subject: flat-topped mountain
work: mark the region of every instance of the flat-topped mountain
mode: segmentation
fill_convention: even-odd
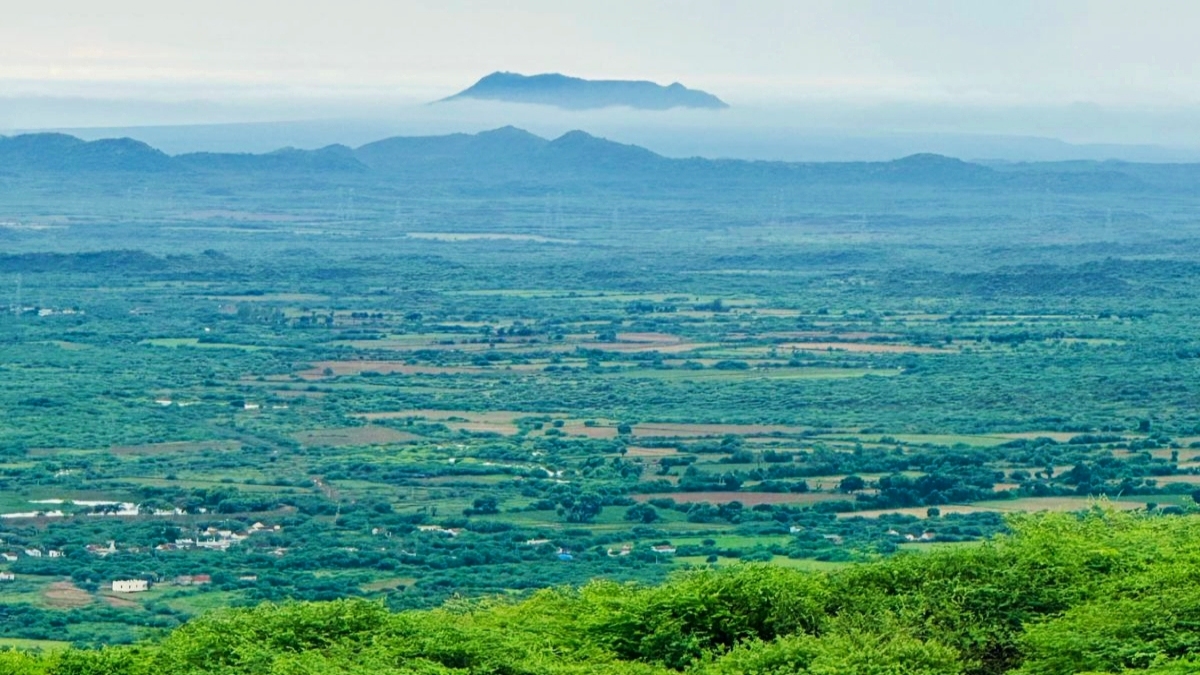
[[[614,80],[590,80],[553,73],[528,76],[516,73],[496,72],[485,77],[467,89],[442,101],[471,99],[545,105],[571,110],[582,110],[612,107],[626,107],[645,110],[666,110],[676,108],[720,109],[730,107],[716,96],[703,91],[690,89],[678,83],[664,86],[648,81]]]

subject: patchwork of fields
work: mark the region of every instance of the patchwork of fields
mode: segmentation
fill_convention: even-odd
[[[846,213],[830,211],[771,226],[733,201],[696,215],[698,237],[681,235],[673,201],[627,202],[645,227],[617,232],[590,225],[599,197],[567,195],[568,225],[511,224],[510,231],[418,221],[406,233],[386,219],[347,223],[311,204],[291,215],[289,199],[210,210],[192,193],[187,212],[127,217],[101,195],[93,203],[64,203],[63,231],[23,230],[0,260],[0,281],[21,289],[0,321],[0,583],[1,639],[24,646],[128,641],[217,606],[294,598],[371,597],[397,608],[431,606],[454,596],[513,594],[595,578],[656,582],[680,567],[755,561],[822,570],[900,553],[973,545],[1007,527],[1005,518],[1026,510],[1080,511],[1099,506],[1167,515],[1192,508],[1200,479],[1200,378],[1195,271],[1179,220],[1120,242],[1047,240],[1028,231],[1019,251],[968,215],[913,228],[898,216],[867,236],[838,234]],[[161,222],[196,225],[185,213],[204,213],[205,245]],[[487,207],[493,196],[461,196],[411,207],[415,214],[473,199]],[[511,197],[511,218],[540,213],[537,199]],[[887,207],[932,217],[916,197],[901,195]],[[147,581],[146,591],[113,592],[118,580]],[[29,208],[0,196],[0,213]],[[1073,292],[1100,278],[1106,293]]]

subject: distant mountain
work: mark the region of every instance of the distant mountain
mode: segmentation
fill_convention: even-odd
[[[551,141],[512,126],[474,134],[389,138],[354,148],[338,145],[312,150],[288,148],[264,154],[194,153],[172,156],[133,139],[110,139],[87,142],[64,134],[34,134],[0,138],[0,174],[62,177],[124,180],[128,174],[192,176],[211,185],[225,185],[241,176],[318,178],[366,184],[402,183],[441,186],[541,189],[559,185],[645,190],[663,188],[725,190],[737,188],[778,189],[807,186],[919,186],[937,189],[995,190],[1006,189],[1077,194],[1150,190],[1190,192],[1200,174],[1200,165],[1158,165],[1109,162],[1032,163],[983,165],[934,154],[917,154],[886,162],[849,162],[805,163],[667,158],[639,146],[619,143],[574,130]]]
[[[142,142],[127,138],[84,141],[69,135],[48,133],[0,137],[0,172],[29,171],[75,173],[110,173],[188,171],[244,171],[301,172],[368,171],[367,167],[357,160],[352,149],[337,145],[315,150],[302,150],[287,148],[264,154],[232,153],[195,153],[171,156]]]
[[[178,166],[199,170],[218,171],[246,171],[321,172],[366,171],[367,167],[356,158],[353,150],[340,144],[314,150],[300,150],[293,148],[286,148],[263,154],[236,153],[190,153],[175,157]]]
[[[569,132],[550,142],[548,147],[558,160],[574,164],[580,164],[618,169],[669,161],[653,152],[639,146],[623,144],[596,137],[580,130]]]
[[[1076,145],[1050,138],[956,133],[875,133],[823,130],[815,119],[808,130],[788,126],[807,117],[801,112],[778,119],[750,108],[715,116],[705,125],[681,124],[674,115],[637,115],[636,123],[612,119],[605,115],[588,116],[588,131],[647,148],[667,157],[741,158],[749,160],[807,162],[885,161],[922,152],[958,157],[987,165],[1021,162],[1101,161],[1110,160],[1143,163],[1184,163],[1200,161],[1200,148],[1123,145]],[[88,140],[132,137],[173,155],[196,152],[264,153],[286,146],[313,148],[339,143],[354,147],[390,136],[446,133],[447,123],[481,129],[497,120],[497,111],[486,105],[456,111],[452,122],[437,105],[406,108],[387,119],[327,119],[303,121],[138,127],[101,127],[54,130]],[[504,112],[505,124],[545,125],[547,116],[561,118],[555,111],[539,108]]]
[[[548,146],[548,140],[512,126],[471,135],[460,133],[441,136],[409,137],[394,137],[367,144],[355,150],[355,157],[372,169],[391,172],[402,171],[427,171],[439,166],[455,165],[461,168],[482,164],[515,167],[529,163]]]
[[[63,134],[29,134],[11,137],[0,137],[0,170],[32,169],[37,170],[103,171],[162,171],[171,167],[172,161],[168,155],[142,142],[127,138],[97,140],[88,142]]]
[[[529,76],[505,72],[497,72],[486,76],[467,89],[442,101],[474,99],[545,105],[571,110],[583,110],[622,106],[645,110],[666,110],[676,108],[721,109],[729,106],[714,95],[675,83],[665,87],[649,81],[607,80],[588,80],[554,73]]]
[[[537,176],[593,175],[616,172],[631,175],[670,161],[646,149],[598,138],[581,131],[573,131],[551,141],[514,127],[505,127],[472,135],[465,134],[425,137],[394,137],[365,145],[355,150],[355,157],[370,168],[383,173],[423,176],[450,175],[478,178],[493,176],[509,179]]]

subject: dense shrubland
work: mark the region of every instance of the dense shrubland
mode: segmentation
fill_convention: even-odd
[[[1197,518],[1124,514],[1096,509],[1085,515],[1022,516],[1012,522],[1012,533],[984,545],[934,553],[898,556],[825,574],[754,565],[681,573],[663,585],[650,587],[597,580],[577,589],[544,590],[524,599],[455,600],[435,610],[392,613],[379,604],[355,600],[263,606],[214,612],[156,639],[126,647],[68,651],[40,656],[0,652],[0,672],[16,675],[365,674],[375,675],[613,673],[880,675],[1063,675],[1079,673],[1134,673],[1171,675],[1195,672],[1200,666],[1193,655],[1200,642],[1200,544]]]

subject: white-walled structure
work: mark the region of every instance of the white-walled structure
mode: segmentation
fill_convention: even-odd
[[[114,580],[112,583],[112,591],[119,593],[126,593],[143,592],[148,590],[148,582],[145,580],[136,579],[134,580]]]

